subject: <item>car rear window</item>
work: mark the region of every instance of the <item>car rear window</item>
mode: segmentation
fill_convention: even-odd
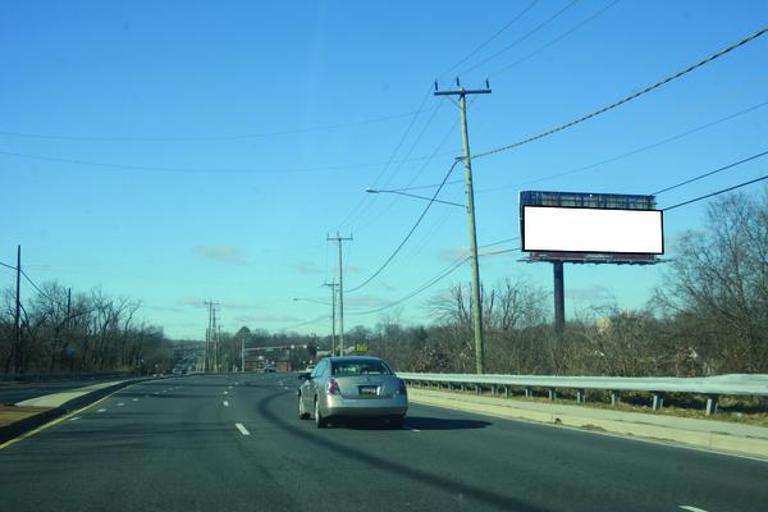
[[[333,362],[332,367],[332,375],[337,376],[376,375],[388,375],[392,373],[390,369],[381,361],[372,360],[368,361],[362,361],[345,361]]]

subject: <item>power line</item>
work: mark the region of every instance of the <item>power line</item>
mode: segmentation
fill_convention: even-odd
[[[479,248],[484,248],[499,245],[510,242],[520,240],[520,236],[504,239],[489,243],[480,245]]]
[[[768,179],[768,175],[764,176],[740,183],[736,185],[707,194],[667,207],[663,209],[665,212],[684,206],[728,192],[741,188],[748,185]]]
[[[342,128],[362,126],[387,122],[416,115],[424,111],[433,110],[437,107],[421,110],[421,108],[414,111],[386,116],[376,117],[348,123],[340,123],[304,128],[291,129],[257,133],[244,134],[222,135],[187,136],[155,137],[140,136],[136,137],[128,136],[94,136],[88,135],[80,136],[53,134],[44,134],[4,130],[0,130],[0,136],[45,140],[89,141],[94,142],[194,142],[217,141],[232,141],[316,132],[334,130]]]
[[[14,266],[9,265],[2,262],[0,262],[0,266],[16,271],[16,267]]]
[[[419,107],[414,114],[399,141],[391,153],[389,158],[375,178],[373,182],[374,184],[381,179],[392,164],[395,157],[407,138],[416,122],[419,113],[430,96],[430,90],[428,88],[420,102]],[[353,218],[358,217],[358,212],[362,212],[365,208],[367,201],[375,202],[375,198],[364,196],[360,200],[338,226],[343,228]]]
[[[467,68],[460,73],[463,75],[474,70],[492,60],[505,53],[527,39],[534,34],[552,22],[569,9],[579,2],[581,0],[572,0],[571,2],[528,32],[511,43],[488,57]]]
[[[601,9],[585,19],[570,29],[551,40],[533,51],[511,63],[502,67],[496,71],[489,74],[489,76],[495,76],[512,68],[524,62],[564,39],[581,28],[600,16],[621,1],[619,0],[615,0],[610,3]]]
[[[658,141],[600,161],[584,166],[526,181],[513,184],[486,188],[478,190],[478,193],[482,193],[507,189],[537,183],[570,175],[575,174],[609,163],[615,162],[642,152],[667,144],[714,126],[741,116],[768,105],[768,101],[762,102],[726,116]]]
[[[494,256],[512,253],[516,252],[520,252],[522,250],[519,248],[511,248],[513,249],[509,249],[494,251],[492,252],[482,253],[478,256],[482,257],[489,256]]]
[[[28,275],[22,268],[20,272],[20,273],[35,290],[41,295],[49,299],[49,300],[53,300],[50,296],[39,287]]]
[[[413,234],[422,221],[433,204],[448,178],[456,166],[461,160],[455,159],[445,176],[441,184],[436,190],[426,206],[412,227],[401,242],[379,268],[375,272],[359,285],[347,290],[348,294],[364,287],[374,279],[384,270],[400,251]]]
[[[605,113],[663,86],[709,63],[754,40],[768,32],[767,26],[743,38],[737,42],[659,81],[606,106],[563,124],[535,135],[507,145],[476,154],[473,158],[480,158],[507,151],[552,135]]]
[[[442,77],[450,73],[463,64],[494,40],[520,19],[529,11],[538,4],[538,0],[533,0],[532,2],[495,33],[484,41],[462,59],[461,59],[450,68],[441,74]]]
[[[345,170],[372,167],[379,167],[380,163],[325,166],[318,167],[285,169],[271,169],[267,168],[255,169],[206,168],[169,167],[150,165],[146,166],[121,163],[111,163],[87,160],[65,158],[6,151],[0,150],[0,155],[43,161],[95,167],[137,171],[151,171],[181,173],[241,173],[245,174],[276,173],[300,173]],[[430,156],[420,156],[405,161],[414,161],[427,160]]]
[[[391,303],[371,310],[348,313],[351,315],[363,315],[374,314],[398,305],[412,298],[428,289],[450,275],[463,265],[465,262],[469,260],[469,257],[462,257],[461,259],[454,262],[447,268],[443,270],[420,287],[401,298]]]
[[[322,320],[327,320],[327,313],[311,320],[306,321],[285,327],[280,330],[283,331],[294,329],[300,327],[318,322]]]
[[[768,151],[764,151],[757,154],[719,168],[686,180],[652,193],[650,195],[658,195],[671,190],[684,186],[702,179],[751,161],[764,156],[768,155]]]

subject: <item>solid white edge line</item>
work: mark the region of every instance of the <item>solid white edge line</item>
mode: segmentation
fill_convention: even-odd
[[[680,505],[679,508],[691,512],[709,512],[704,509],[699,508],[694,506],[686,505]]]
[[[242,435],[246,436],[250,435],[250,432],[240,423],[236,423],[235,425]]]

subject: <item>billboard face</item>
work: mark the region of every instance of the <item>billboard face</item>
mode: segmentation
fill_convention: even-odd
[[[640,254],[663,255],[663,222],[662,211],[655,210],[586,208],[523,205],[523,251],[589,253]]]

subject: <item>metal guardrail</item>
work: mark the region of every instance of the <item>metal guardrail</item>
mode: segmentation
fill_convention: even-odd
[[[508,397],[511,389],[523,388],[526,396],[530,396],[533,388],[546,389],[550,399],[556,398],[556,390],[563,389],[576,390],[576,399],[580,404],[586,400],[587,390],[598,390],[610,392],[612,405],[616,405],[620,400],[620,392],[650,392],[653,397],[653,410],[662,408],[664,393],[683,393],[707,396],[706,411],[708,415],[716,413],[718,397],[722,395],[746,396],[768,396],[768,374],[731,374],[708,377],[682,378],[678,377],[607,377],[585,376],[546,376],[524,375],[423,373],[396,372],[398,376],[409,383],[435,384],[439,386],[444,384],[451,388],[472,386],[479,392],[483,387],[490,388],[495,395],[499,387]]]

